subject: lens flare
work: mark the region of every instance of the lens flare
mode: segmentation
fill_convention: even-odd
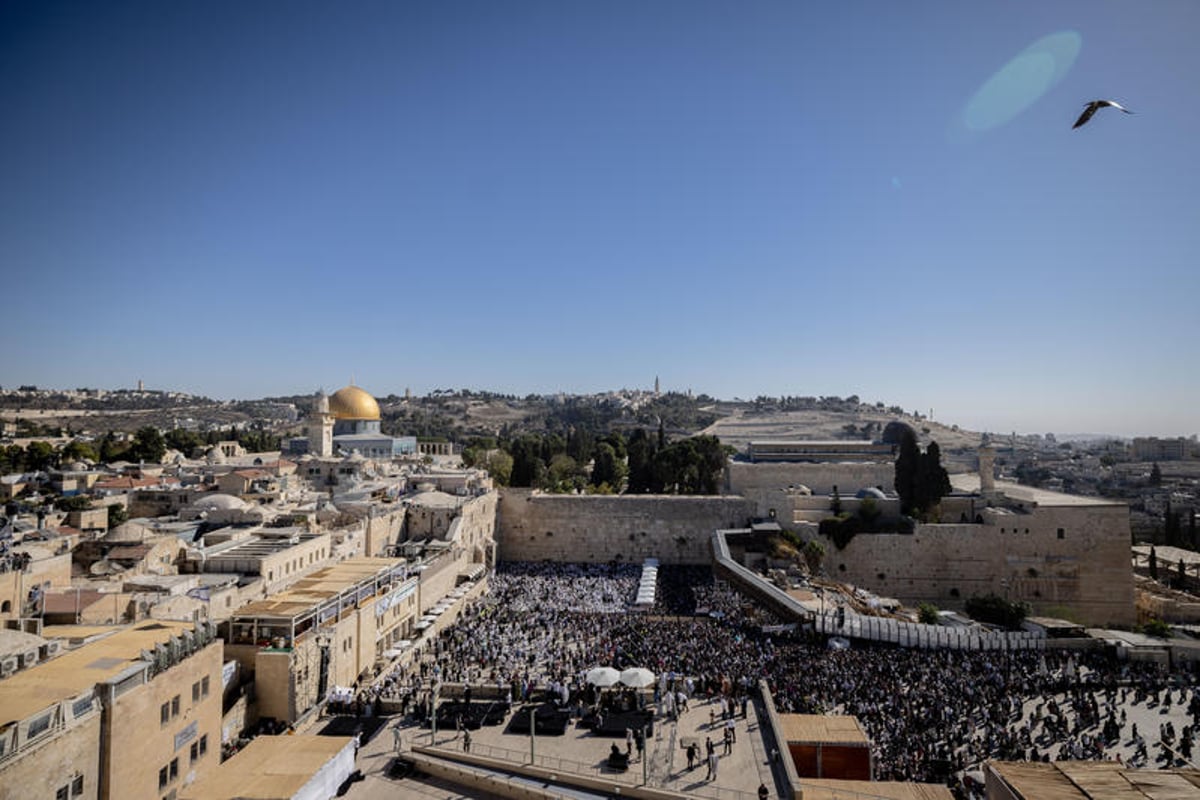
[[[1064,78],[1077,58],[1082,46],[1082,37],[1076,31],[1065,31],[1043,37],[1015,56],[981,86],[969,100],[962,113],[962,125],[970,131],[987,131],[1005,124],[1023,112]]]

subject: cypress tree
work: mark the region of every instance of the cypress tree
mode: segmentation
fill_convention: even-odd
[[[909,514],[914,510],[917,499],[918,475],[920,467],[920,450],[915,435],[910,430],[906,430],[902,433],[899,445],[899,452],[895,465],[894,487],[900,498],[901,510],[903,514]]]

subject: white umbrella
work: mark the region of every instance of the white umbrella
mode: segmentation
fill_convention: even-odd
[[[617,683],[621,677],[621,673],[611,667],[597,667],[588,671],[585,678],[586,683],[600,687],[609,687]]]
[[[653,684],[656,677],[652,672],[644,668],[629,668],[620,673],[620,682],[627,687],[636,688],[642,688]]]

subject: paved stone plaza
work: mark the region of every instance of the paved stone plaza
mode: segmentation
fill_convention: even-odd
[[[736,743],[728,756],[724,752],[722,727],[716,703],[696,698],[676,723],[659,724],[646,746],[646,759],[638,761],[636,749],[627,772],[612,771],[605,765],[613,743],[624,751],[625,739],[597,736],[571,722],[563,736],[536,736],[532,742],[535,766],[564,776],[575,775],[603,781],[614,789],[644,785],[692,796],[715,798],[756,798],[760,784],[766,784],[772,798],[781,796],[768,756],[775,745],[761,721],[766,719],[760,704],[750,703],[746,718],[735,718]],[[361,749],[358,763],[365,777],[347,796],[353,798],[396,797],[398,787],[415,797],[480,798],[493,796],[485,792],[475,793],[439,780],[393,780],[384,774],[394,755],[391,727],[387,727]],[[504,733],[505,726],[485,726],[471,733],[471,755],[516,769],[529,766],[531,759],[531,737]],[[401,722],[403,752],[418,751],[453,758],[463,754],[462,736],[454,731],[438,731],[435,745],[431,747],[432,732],[407,720]],[[706,781],[707,768],[703,765],[706,738],[712,738],[718,758],[717,776]],[[694,739],[701,754],[692,770],[687,769],[685,743]]]

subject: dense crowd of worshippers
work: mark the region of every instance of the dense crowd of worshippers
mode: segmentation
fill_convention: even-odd
[[[1182,703],[1192,722],[1179,730],[1165,722],[1157,732],[1132,730],[1135,763],[1177,764],[1190,757],[1200,712],[1193,672],[1169,672],[1157,665],[1120,662],[1102,652],[975,652],[907,649],[863,643],[846,650],[829,650],[821,639],[800,633],[766,634],[761,629],[782,620],[714,578],[709,567],[660,567],[657,603],[644,614],[630,611],[641,568],[635,565],[501,564],[491,578],[490,593],[471,604],[457,622],[427,643],[418,667],[384,676],[364,699],[369,702],[383,693],[401,698],[406,710],[428,705],[431,680],[496,686],[510,701],[526,699],[536,689],[550,689],[566,703],[583,703],[585,671],[595,666],[640,667],[687,676],[688,695],[731,694],[735,702],[765,679],[780,712],[852,714],[860,720],[875,748],[876,779],[942,783],[987,759],[1030,760],[1115,758],[1115,745],[1129,742],[1124,709],[1140,703],[1155,709]]]

